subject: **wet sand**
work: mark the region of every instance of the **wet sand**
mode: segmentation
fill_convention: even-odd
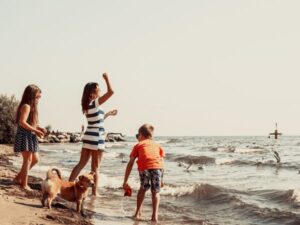
[[[40,201],[41,197],[40,185],[41,179],[31,176],[29,178],[29,186],[34,190],[30,191],[26,191],[13,183],[13,179],[16,175],[19,168],[14,168],[9,160],[13,157],[15,157],[11,146],[5,145],[0,145],[0,225],[12,224],[16,225],[23,224],[64,224],[87,225],[91,225],[90,219],[93,212],[86,210],[87,218],[84,218],[77,214],[75,210],[75,204],[66,202],[60,199],[56,200],[51,211],[46,208],[43,208]]]

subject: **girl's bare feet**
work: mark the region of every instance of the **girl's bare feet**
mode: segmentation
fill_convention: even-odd
[[[17,176],[13,179],[13,183],[17,185],[20,185],[21,183],[21,179]]]
[[[100,197],[100,194],[97,192],[93,193],[92,192],[92,197]]]
[[[21,188],[27,191],[32,191],[32,189],[27,185],[25,186],[21,186]]]
[[[158,220],[153,214],[152,217],[151,222],[156,223],[158,222]]]
[[[135,220],[139,221],[141,218],[138,216],[134,216],[136,215],[132,216],[132,219]]]
[[[140,220],[141,218],[141,212],[136,213],[134,216],[131,217],[135,220]]]

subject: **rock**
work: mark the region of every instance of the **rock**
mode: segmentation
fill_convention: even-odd
[[[70,133],[70,138],[69,139],[71,143],[77,143],[82,141],[82,137],[81,133],[72,133],[71,135]]]
[[[107,133],[106,140],[108,142],[121,142],[125,141],[124,135],[120,133]]]
[[[59,143],[68,143],[69,141],[69,139],[65,138],[61,139],[60,138]]]
[[[57,138],[60,139],[65,139],[65,135],[58,135]]]
[[[58,137],[54,136],[51,138],[53,139],[55,143],[59,143],[60,141]]]

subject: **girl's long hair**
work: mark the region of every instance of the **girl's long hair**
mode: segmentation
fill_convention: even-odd
[[[21,109],[24,104],[26,104],[30,105],[30,111],[29,116],[27,122],[32,125],[34,125],[38,124],[38,113],[37,102],[36,97],[37,93],[41,93],[41,91],[39,87],[33,84],[32,85],[28,85],[25,89],[20,103],[17,109],[16,118],[16,123],[19,123],[19,121],[21,113]]]
[[[98,83],[92,82],[90,82],[85,85],[83,93],[81,102],[82,110],[83,113],[86,113],[88,109],[91,99],[92,94],[95,93],[96,88],[98,87]]]

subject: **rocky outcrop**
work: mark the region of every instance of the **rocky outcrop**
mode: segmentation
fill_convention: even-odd
[[[122,142],[126,141],[125,138],[125,136],[121,133],[107,133],[106,138],[106,142]]]
[[[57,132],[51,132],[51,133],[43,138],[39,138],[39,143],[77,143],[82,141],[82,138],[83,134],[81,133],[77,133]],[[106,136],[106,142],[121,142],[126,141],[125,138],[125,136],[121,133],[107,133]]]

